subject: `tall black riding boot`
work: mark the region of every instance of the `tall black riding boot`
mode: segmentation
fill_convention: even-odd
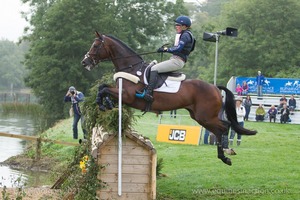
[[[153,90],[155,86],[156,80],[157,82],[158,71],[151,71],[150,74],[149,82],[146,88],[144,99],[147,101],[152,102],[153,100],[153,95],[152,97],[153,91]]]

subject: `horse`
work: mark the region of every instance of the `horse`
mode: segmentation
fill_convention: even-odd
[[[96,37],[91,47],[81,62],[82,66],[89,71],[99,64],[103,61],[112,61],[115,71],[114,78],[117,83],[120,77],[123,78],[122,103],[139,110],[157,113],[179,109],[184,109],[188,110],[190,117],[214,134],[217,139],[217,150],[218,158],[228,165],[232,165],[231,159],[225,156],[223,152],[230,154],[235,154],[234,150],[228,152],[223,149],[224,145],[224,141],[227,142],[227,151],[228,149],[228,132],[230,127],[238,133],[242,135],[254,135],[258,132],[254,130],[249,130],[239,125],[237,119],[234,95],[230,90],[223,86],[216,86],[201,80],[190,79],[186,79],[179,81],[180,85],[178,91],[174,93],[168,93],[154,90],[153,95],[153,102],[148,103],[145,99],[138,97],[137,91],[141,91],[145,88],[147,81],[146,75],[149,64],[144,61],[140,55],[119,39],[111,35],[100,34],[96,31]],[[110,98],[117,99],[119,94],[118,84],[114,87],[106,84],[99,85],[96,101],[100,110],[112,109],[113,105]],[[227,119],[221,119],[222,110],[226,113]],[[223,102],[221,92],[222,90],[226,93],[224,104]],[[170,74],[160,74],[161,78],[165,75],[170,76]],[[163,78],[163,84],[166,82]],[[226,138],[223,142],[222,138]]]

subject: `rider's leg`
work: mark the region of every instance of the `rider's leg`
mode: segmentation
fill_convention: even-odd
[[[185,62],[179,59],[176,59],[171,57],[169,60],[166,60],[162,62],[158,63],[151,68],[151,71],[158,71],[158,73],[162,73],[176,71],[182,69],[184,66]]]
[[[182,69],[185,63],[182,60],[173,58],[171,56],[171,59],[155,64],[151,69],[150,75],[149,82],[148,86],[145,89],[145,93],[137,91],[137,93],[139,93],[138,97],[143,98],[147,101],[153,101],[153,99],[152,95],[155,84],[156,80],[157,82],[157,77],[158,73],[162,73],[174,71],[181,69]]]
[[[153,101],[153,99],[152,95],[155,84],[157,81],[158,71],[154,70],[156,71],[151,71],[150,73],[149,82],[146,88],[145,95],[145,99],[146,97],[148,101]]]

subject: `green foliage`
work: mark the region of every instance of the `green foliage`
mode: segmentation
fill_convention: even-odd
[[[20,103],[17,102],[13,103],[2,103],[1,106],[1,111],[4,113],[2,114],[17,113],[21,115],[24,115],[39,116],[42,111],[42,107],[38,104],[26,103]]]
[[[71,193],[75,194],[75,199],[81,200],[82,199],[96,200],[97,198],[96,192],[100,188],[105,186],[97,177],[100,170],[100,167],[92,157],[89,152],[89,147],[88,149],[89,144],[85,144],[87,145],[82,145],[77,148],[74,154],[74,159],[70,164],[68,168],[68,172],[64,172],[70,175],[66,179],[62,186],[63,196],[64,196],[71,192]],[[80,168],[80,163],[84,156],[88,156],[88,160],[86,164],[86,172],[83,172]]]
[[[162,170],[164,166],[163,159],[164,158],[159,158],[157,161],[156,171],[156,175],[157,177],[161,177],[162,175]]]
[[[27,48],[28,44],[24,43],[19,46],[16,44],[10,41],[6,40],[0,40],[0,89],[5,90],[10,90],[12,86],[19,89],[24,87],[24,82],[23,80],[27,73],[27,71],[23,63],[21,63],[23,59],[25,53],[27,52]]]
[[[35,127],[37,132],[41,132],[49,128],[49,124],[48,118],[41,105],[32,103],[21,103],[16,102],[12,103],[3,103],[0,105],[2,113],[5,115],[12,114],[16,114],[26,116],[32,118],[34,123],[35,123]]]
[[[33,11],[30,15],[30,24],[32,29],[28,28],[27,35],[22,39],[30,41],[30,49],[25,59],[25,63],[29,73],[25,80],[27,86],[31,87],[43,106],[51,123],[66,116],[69,105],[63,104],[62,101],[68,87],[73,85],[85,94],[95,81],[111,70],[111,64],[101,63],[101,70],[95,70],[91,73],[82,68],[80,63],[84,55],[90,47],[94,31],[97,30],[102,33],[115,35],[134,49],[139,52],[156,49],[161,40],[156,40],[164,37],[168,31],[166,22],[172,22],[176,15],[183,11],[187,11],[183,7],[183,1],[180,0],[176,6],[170,2],[162,0],[144,0],[116,1],[106,0],[102,1],[92,0],[85,0],[40,1],[30,0],[23,0],[23,2],[28,2]]]
[[[95,86],[91,88],[90,93],[91,95],[85,99],[85,102],[84,102],[82,107],[83,113],[85,116],[85,125],[88,132],[91,133],[93,128],[98,126],[102,126],[103,127],[105,131],[117,133],[118,132],[119,114],[119,109],[117,108],[111,109],[113,110],[108,110],[104,112],[99,110],[99,108],[95,101],[98,89],[98,84],[95,85]],[[133,122],[134,124],[135,119],[133,115],[133,110],[127,106],[123,105],[122,108],[122,130],[125,131],[129,130],[132,126]],[[119,104],[116,100],[115,105]]]
[[[298,3],[294,0],[270,0],[262,1],[258,0],[250,1],[240,1],[234,0],[226,4],[220,17],[220,27],[233,27],[238,28],[239,33],[237,38],[221,37],[220,48],[219,66],[221,77],[222,77],[220,82],[224,82],[232,76],[255,76],[257,70],[261,70],[266,77],[277,77],[281,70],[285,70],[288,68],[295,68],[299,67],[300,47],[300,42],[294,36],[300,34],[299,25],[300,14],[296,11],[300,8]],[[293,78],[298,75],[290,73],[285,76]]]

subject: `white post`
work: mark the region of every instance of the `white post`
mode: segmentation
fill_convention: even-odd
[[[214,85],[216,85],[217,76],[217,72],[218,58],[218,47],[219,35],[217,34],[215,34],[216,39],[216,43],[215,56],[215,61],[214,76]]]
[[[118,148],[118,195],[121,196],[122,194],[122,80],[123,82],[122,78],[119,78],[119,102],[118,100],[119,108],[119,127]]]

